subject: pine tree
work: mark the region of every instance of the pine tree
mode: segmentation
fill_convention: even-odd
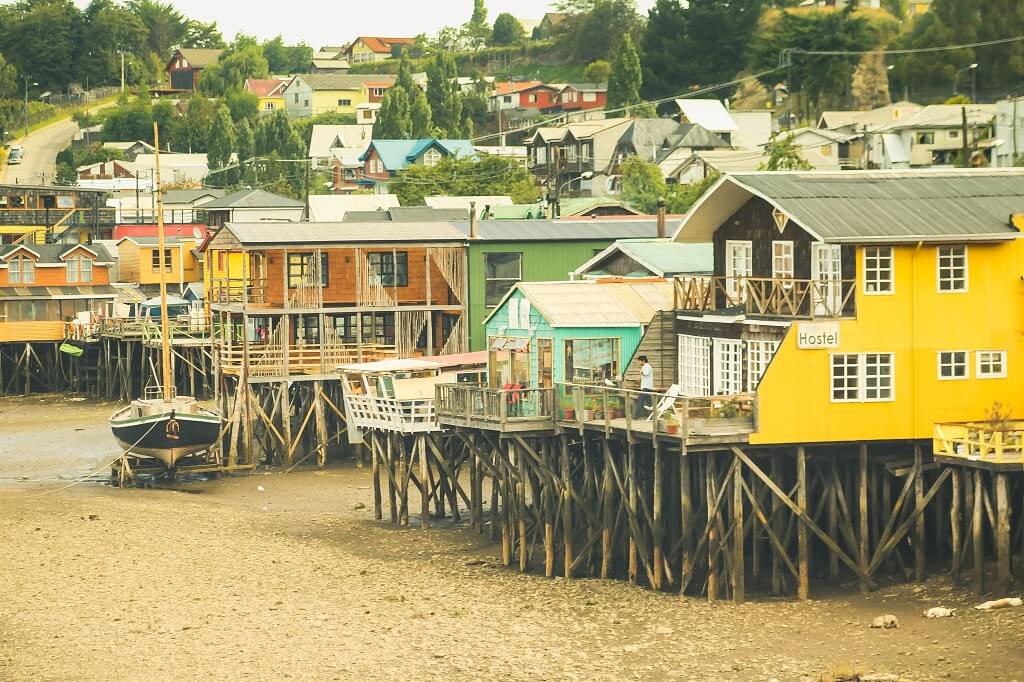
[[[433,136],[433,123],[431,109],[425,93],[417,86],[415,99],[413,101],[411,109],[411,137],[414,139],[421,139]]]
[[[641,102],[640,91],[642,83],[642,74],[638,54],[631,38],[627,33],[615,53],[612,63],[612,68],[609,76],[607,102],[608,108],[613,109],[635,106]]]
[[[457,80],[457,72],[454,59],[449,53],[438,53],[427,68],[428,89],[426,95],[431,109],[433,123],[441,137],[459,137],[462,127],[462,102]]]
[[[396,86],[388,89],[385,94],[374,130],[374,139],[409,139],[412,129],[412,124],[409,97],[405,88]]]
[[[207,150],[209,165],[212,169],[220,169],[226,167],[230,162],[231,156],[236,146],[236,133],[229,109],[222,104],[218,109],[211,128],[207,142]]]
[[[252,173],[251,164],[244,163],[255,157],[255,146],[254,135],[252,127],[247,119],[243,119],[236,127],[235,136],[235,147],[239,164],[241,164],[243,169],[241,176],[243,184],[249,184]]]

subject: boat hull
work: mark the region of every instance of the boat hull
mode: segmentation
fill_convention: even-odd
[[[221,426],[221,418],[213,412],[203,410],[192,413],[181,413],[174,410],[141,416],[134,416],[132,407],[112,416],[110,423],[115,440],[127,453],[160,460],[167,468],[173,468],[182,458],[207,450],[217,441]],[[176,429],[172,425],[172,421],[177,424]]]

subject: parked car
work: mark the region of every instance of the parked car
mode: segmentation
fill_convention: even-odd
[[[17,165],[21,163],[24,157],[24,151],[22,146],[18,145],[15,145],[10,147],[8,159],[8,165]]]

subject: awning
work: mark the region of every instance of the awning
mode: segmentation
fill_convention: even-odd
[[[118,293],[117,289],[108,285],[97,285],[95,286],[42,286],[8,287],[0,288],[0,300],[63,299],[110,298],[115,298]]]
[[[500,350],[522,352],[529,350],[530,341],[530,337],[512,337],[501,336],[492,338],[490,350]]]

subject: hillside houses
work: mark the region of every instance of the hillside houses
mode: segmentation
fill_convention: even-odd
[[[380,103],[386,90],[394,84],[395,76],[390,74],[368,74],[350,75],[317,73],[296,75],[283,90],[285,109],[289,116],[295,118],[330,113],[356,114],[357,106],[368,103]]]

